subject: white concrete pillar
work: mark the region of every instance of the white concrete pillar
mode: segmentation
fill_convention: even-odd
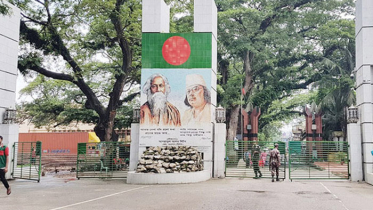
[[[370,152],[373,150],[373,37],[373,1],[369,0],[356,0],[356,26],[355,30],[356,38],[356,86],[357,104],[359,111],[359,122],[362,141],[362,151],[363,157],[362,161],[365,181],[373,185],[373,158]],[[352,158],[353,153],[351,155]]]
[[[363,179],[362,161],[361,138],[360,125],[356,123],[349,123],[347,127],[347,136],[348,142],[350,146],[349,149],[350,163],[350,180],[353,181],[362,181]]]
[[[133,171],[137,169],[137,166],[139,158],[139,132],[140,124],[138,123],[132,123],[131,126],[131,136],[130,155],[130,160],[129,171]]]
[[[214,0],[194,0],[194,32],[210,32],[215,36],[213,37],[217,38],[217,8]]]
[[[215,133],[214,152],[214,178],[224,178],[225,176],[225,156],[226,156],[225,152],[226,132],[226,124],[224,123],[216,123],[215,126]]]
[[[212,52],[211,81],[211,105],[212,103],[211,112],[212,122],[215,122],[215,109],[217,105],[217,64],[217,8],[214,0],[194,0],[194,33],[212,33],[212,49],[211,54]]]
[[[0,85],[0,134],[4,139],[4,144],[8,146],[10,151],[9,158],[9,165],[8,172],[6,175],[7,179],[11,178],[12,169],[13,165],[11,161],[13,154],[13,148],[14,142],[18,142],[18,124],[3,124],[4,116],[6,109],[15,109],[16,93],[16,82],[18,73],[17,64],[18,60],[18,56],[20,16],[20,10],[12,5],[5,1],[3,2],[10,6],[10,15],[0,15]]]
[[[170,17],[170,9],[168,5],[162,0],[142,0],[142,32],[150,32],[169,33]]]

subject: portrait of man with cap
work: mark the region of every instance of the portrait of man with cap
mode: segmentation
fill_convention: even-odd
[[[197,125],[202,122],[211,122],[211,96],[210,92],[207,88],[205,81],[202,75],[196,74],[191,74],[186,76],[186,97],[184,101],[185,105],[189,107],[184,113],[182,119],[182,125],[184,126]]]
[[[148,125],[159,126],[157,125],[166,126],[181,126],[181,119],[179,110],[173,105],[167,101],[167,95],[171,92],[171,88],[168,81],[166,77],[161,74],[156,73],[150,76],[145,83],[143,87],[143,93],[145,93],[147,97],[147,101],[140,107],[140,124],[144,125]]]

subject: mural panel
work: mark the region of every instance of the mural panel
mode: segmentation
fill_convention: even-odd
[[[142,69],[141,85],[142,89],[140,115],[140,146],[179,146],[183,145],[194,146],[207,146],[211,145],[212,128],[211,119],[211,95],[210,91],[211,77],[211,69]]]

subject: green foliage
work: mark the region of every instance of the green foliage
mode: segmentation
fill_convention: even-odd
[[[334,72],[349,72],[346,68],[354,65],[352,57],[345,59],[347,54],[354,55],[352,51],[347,50],[354,46],[354,25],[353,20],[348,20],[336,14],[352,14],[353,0],[345,0],[341,1],[335,0],[328,1],[316,0],[298,0],[290,1],[284,0],[272,1],[252,0],[254,1],[228,0],[221,1],[217,0],[219,23],[218,27],[219,53],[223,62],[231,64],[227,72],[219,72],[223,75],[229,75],[226,84],[221,84],[226,96],[219,98],[228,110],[233,108],[240,99],[240,91],[243,87],[246,91],[245,102],[261,108],[261,117],[259,121],[259,130],[272,123],[280,120],[284,120],[301,113],[302,107],[316,98],[315,92],[298,100],[296,95],[301,94],[302,90],[306,90],[314,83],[329,75],[335,75]],[[337,68],[328,68],[328,60],[339,63]],[[242,81],[237,81],[237,73],[245,77]],[[235,93],[232,89],[226,95],[226,88],[236,89]],[[233,67],[242,66],[238,70]]]
[[[25,0],[12,1],[22,11],[20,44],[22,48],[19,57],[18,67],[23,75],[34,80],[23,90],[23,94],[32,96],[35,101],[25,102],[22,106],[38,126],[45,124],[53,126],[72,123],[76,121],[94,123],[96,124],[95,131],[101,140],[107,140],[105,133],[119,127],[125,127],[129,125],[128,114],[132,107],[126,99],[127,95],[132,100],[134,93],[130,91],[133,85],[138,84],[140,80],[141,56],[141,0],[116,0],[100,1],[86,0],[78,1],[68,0],[64,1],[56,0],[47,1]],[[117,118],[111,116],[112,113],[118,114]],[[124,113],[127,117],[119,116]]]
[[[180,33],[193,32],[193,26],[194,16],[193,18],[194,10],[193,1],[191,0],[165,0],[165,3],[169,5],[170,7],[170,14],[171,18],[170,25],[170,33]]]
[[[280,128],[283,126],[281,122],[277,121],[270,124],[268,124],[262,128],[260,132],[258,133],[258,137],[259,141],[275,142],[276,141],[280,140],[281,138],[282,132],[281,134]]]
[[[6,4],[2,1],[4,0],[0,0],[0,17],[3,15],[9,15],[11,13],[9,5]]]

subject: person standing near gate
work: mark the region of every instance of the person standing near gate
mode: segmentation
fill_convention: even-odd
[[[246,168],[250,168],[251,166],[251,154],[249,150],[249,148],[244,154],[244,160],[246,164]]]
[[[3,138],[4,137],[0,136],[0,178],[2,182],[7,190],[7,195],[9,195],[11,193],[11,189],[5,177],[6,172],[7,174],[8,168],[8,160],[9,150],[7,146],[3,145]]]
[[[281,165],[280,158],[280,153],[278,149],[278,145],[276,142],[275,147],[270,153],[270,158],[269,165],[271,170],[272,182],[274,182],[274,175],[276,172],[276,181],[279,181],[279,166]]]
[[[262,173],[261,173],[259,165],[260,153],[260,146],[255,144],[253,147],[252,161],[253,165],[254,172],[255,174],[255,178],[258,178],[258,172],[259,174],[259,178],[262,177]]]

